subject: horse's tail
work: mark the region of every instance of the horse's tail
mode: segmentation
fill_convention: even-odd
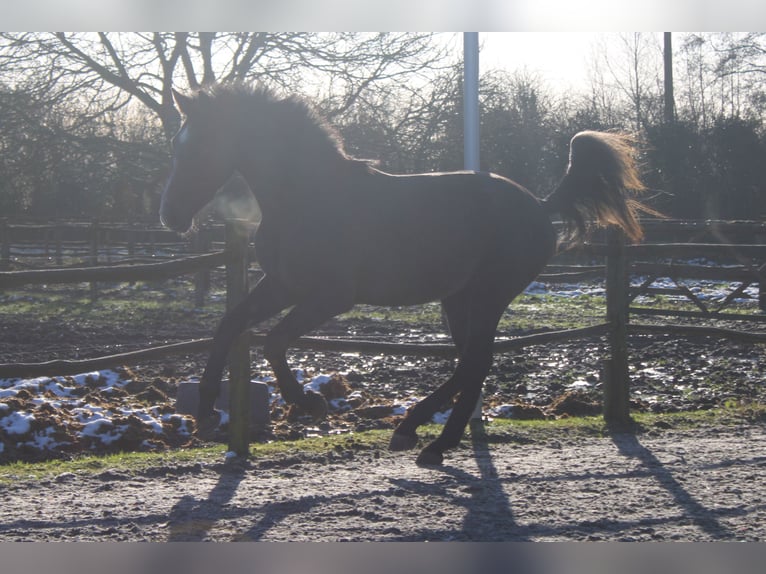
[[[631,241],[639,241],[644,235],[637,216],[638,211],[660,215],[630,197],[630,193],[643,191],[645,187],[641,181],[634,157],[635,151],[633,138],[622,134],[590,131],[584,131],[575,135],[570,142],[569,164],[565,176],[555,191],[544,200],[543,204],[548,212],[560,214],[564,221],[568,238],[580,242],[586,235],[586,220],[593,218],[597,224],[605,226],[611,224],[620,227]]]

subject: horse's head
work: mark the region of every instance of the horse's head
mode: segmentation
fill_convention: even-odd
[[[230,128],[212,103],[212,99],[203,92],[194,98],[185,96],[174,91],[174,98],[184,117],[184,122],[172,141],[172,169],[162,195],[160,217],[163,225],[175,231],[184,232],[190,228],[194,217],[214,196],[217,190],[229,179],[236,167],[237,143]]]

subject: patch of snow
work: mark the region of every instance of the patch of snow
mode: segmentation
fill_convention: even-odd
[[[79,387],[86,386],[93,381],[98,381],[100,386],[108,389],[125,386],[129,382],[122,380],[118,372],[111,370],[84,373],[72,376],[40,377],[28,379],[0,379],[0,398],[15,396],[23,389],[33,395],[43,394],[47,391],[59,397],[72,397],[75,390]]]
[[[338,398],[329,400],[329,405],[331,410],[337,412],[344,412],[351,411],[352,407],[346,398]]]
[[[405,416],[409,408],[410,408],[419,402],[424,397],[417,397],[411,396],[403,401],[397,403],[392,406],[392,414],[395,416]],[[453,409],[448,409],[448,410],[435,413],[429,421],[435,424],[444,424],[451,413]]]
[[[189,417],[173,413],[161,415],[161,421],[165,423],[171,423],[176,420],[178,421],[178,425],[176,428],[176,432],[181,435],[186,436],[191,436],[192,432],[190,425],[191,421],[190,421]]]
[[[48,428],[35,434],[33,440],[22,443],[22,445],[31,447],[40,450],[53,450],[62,444],[54,440],[51,436],[53,432],[53,428]]]
[[[120,409],[121,413],[127,416],[131,415],[136,417],[152,429],[155,434],[163,434],[163,428],[161,422],[157,420],[157,418],[151,414],[144,408],[139,408],[137,409]]]
[[[542,282],[534,281],[528,285],[524,292],[528,294],[543,294],[548,293],[548,286]]]
[[[328,383],[332,380],[332,375],[321,374],[316,376],[307,383],[304,384],[304,389],[308,389],[318,393],[321,392],[321,387]],[[301,382],[300,380],[297,382]]]
[[[579,379],[567,385],[566,384],[566,388],[570,390],[586,390],[592,387],[592,383],[589,382],[583,379]]]
[[[502,418],[513,418],[515,411],[515,406],[511,404],[502,404],[489,409],[489,414],[491,417]]]
[[[447,420],[452,412],[452,409],[448,409],[447,411],[442,412],[438,412],[433,415],[430,422],[437,424],[446,424]]]
[[[31,413],[17,412],[13,412],[8,415],[0,419],[0,426],[9,434],[22,435],[28,433],[31,429],[31,423],[36,419]]]
[[[603,281],[580,283],[546,283],[538,281],[534,281],[527,286],[524,292],[530,295],[547,295],[564,298],[572,298],[586,295],[605,296],[605,289]],[[731,283],[723,281],[681,279],[680,283],[688,287],[700,300],[723,300],[740,284],[736,282]],[[746,302],[751,301],[756,305],[758,294],[758,285],[750,285],[737,300]],[[670,277],[657,277],[650,286],[661,288],[677,288],[676,284]],[[682,263],[692,265],[698,265],[726,267],[704,259],[693,259]],[[636,286],[641,284],[648,278],[644,276],[632,276],[631,285]],[[681,301],[687,298],[680,294],[676,297]],[[642,300],[644,295],[637,299]]]
[[[667,378],[668,374],[659,369],[652,367],[647,367],[637,371],[638,374],[642,374],[651,379],[660,380]]]
[[[112,410],[99,406],[87,404],[81,397],[83,387],[98,386],[99,390],[108,392],[130,383],[117,371],[105,370],[83,373],[72,376],[40,377],[27,379],[0,379],[0,398],[15,397],[22,389],[31,395],[30,402],[35,405],[48,404],[57,409],[66,409],[77,424],[75,428],[71,428],[68,423],[63,423],[69,433],[77,437],[88,437],[99,441],[104,445],[109,445],[122,438],[131,425],[114,423],[113,417],[131,417],[133,424],[141,423],[147,431],[159,437],[166,433],[163,423],[173,429],[173,433],[182,436],[192,436],[192,418],[175,413],[162,415],[159,407],[125,407]],[[21,442],[8,442],[12,446],[23,446],[42,451],[52,451],[66,443],[58,442],[53,438],[54,428],[49,428],[31,432],[35,416],[29,412],[11,412],[11,407],[5,403],[0,403],[0,426],[8,441],[11,436],[18,436]],[[224,413],[222,424],[228,423],[228,416]],[[6,451],[6,445],[0,443],[0,452]]]

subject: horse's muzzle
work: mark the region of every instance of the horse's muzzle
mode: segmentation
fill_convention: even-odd
[[[160,209],[160,220],[163,226],[179,233],[183,233],[189,230],[192,224],[193,218],[181,213],[167,209],[165,204],[163,204]]]

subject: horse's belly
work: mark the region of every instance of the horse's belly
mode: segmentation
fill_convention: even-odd
[[[357,275],[357,301],[364,303],[385,306],[414,305],[442,299],[460,290],[470,279],[479,263],[480,257],[476,250],[452,250],[440,253],[428,254],[418,250],[418,245],[412,245],[413,252],[395,257],[383,257],[371,258],[368,262]]]

